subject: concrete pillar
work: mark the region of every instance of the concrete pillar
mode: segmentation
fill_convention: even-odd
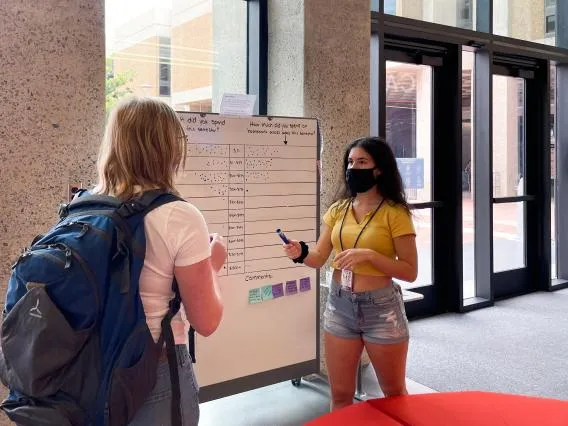
[[[33,236],[45,230],[56,221],[58,204],[67,198],[67,184],[82,182],[88,185],[96,176],[95,165],[97,149],[103,134],[105,115],[104,107],[105,49],[103,0],[46,0],[39,2],[23,2],[19,0],[3,0],[0,10],[0,62],[2,70],[0,80],[0,251],[0,278],[1,300],[3,305],[10,265],[22,248],[30,243]],[[0,425],[11,424],[5,416],[1,416]]]
[[[324,213],[332,202],[342,176],[342,157],[345,146],[355,138],[369,135],[370,121],[370,4],[368,0],[354,0],[347,2],[334,2],[331,8],[328,0],[284,0],[269,3],[269,48],[268,115],[296,115],[319,118],[323,143],[322,160],[321,212]],[[320,311],[322,314],[327,296],[325,269],[322,267]],[[322,344],[322,372],[326,374]]]
[[[213,23],[213,49],[214,53],[213,60],[212,108],[214,112],[218,112],[223,93],[246,93],[247,63],[247,5],[245,1],[225,0],[213,0],[213,11],[212,15]]]
[[[267,111],[269,115],[304,116],[304,82],[306,71],[304,63],[305,59],[304,44],[304,0],[285,0],[276,2],[268,2],[268,106]]]

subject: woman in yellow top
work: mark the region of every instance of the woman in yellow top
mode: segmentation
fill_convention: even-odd
[[[406,394],[405,375],[409,336],[408,325],[400,287],[393,283],[393,278],[411,282],[417,277],[417,253],[414,228],[395,158],[389,146],[380,138],[370,137],[354,140],[344,154],[345,195],[331,206],[324,216],[321,234],[315,248],[309,249],[304,242],[292,240],[284,246],[286,254],[297,263],[303,263],[310,267],[322,268],[333,249],[336,253],[332,265],[334,272],[324,316],[325,353],[332,395],[331,410],[338,409],[353,403],[357,367],[364,345],[367,350],[383,393],[387,396]]]

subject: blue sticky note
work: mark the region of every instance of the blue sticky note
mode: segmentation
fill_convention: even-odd
[[[262,299],[263,301],[273,299],[272,286],[273,285],[267,285],[262,287]]]
[[[272,290],[273,298],[278,298],[284,296],[284,292],[283,283],[279,283],[272,286]]]
[[[304,292],[312,290],[311,289],[311,284],[310,279],[311,278],[308,277],[300,279],[300,292]]]
[[[295,294],[298,292],[297,283],[296,279],[291,281],[287,281],[286,284],[286,295],[290,295]]]
[[[262,297],[260,288],[249,289],[249,304],[256,304],[262,302]]]

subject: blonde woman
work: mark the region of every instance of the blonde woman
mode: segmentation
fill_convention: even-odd
[[[160,337],[161,322],[168,310],[168,303],[173,298],[172,281],[177,280],[184,308],[173,319],[171,325],[175,340],[181,393],[181,413],[184,425],[197,425],[199,418],[198,389],[187,347],[189,322],[200,335],[207,336],[215,331],[221,320],[223,309],[216,277],[227,257],[224,241],[217,235],[210,236],[204,218],[198,209],[188,202],[175,201],[156,208],[145,216],[146,252],[139,283],[140,293],[149,328],[155,341]],[[175,112],[166,104],[158,100],[132,97],[120,103],[112,112],[100,150],[98,162],[99,181],[93,192],[117,197],[127,201],[148,190],[157,189],[175,193],[174,176],[185,161],[186,141],[182,126]],[[130,425],[170,425],[172,392],[166,352],[160,359],[155,387]]]

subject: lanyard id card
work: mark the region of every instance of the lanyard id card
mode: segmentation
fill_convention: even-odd
[[[341,286],[347,289],[352,290],[353,286],[353,272],[350,270],[342,269],[341,274]],[[360,232],[355,241],[353,248],[355,248],[360,238],[367,226],[372,220],[382,205],[384,200],[382,199],[375,210],[371,216],[367,221]],[[353,203],[353,199],[351,199],[345,211],[341,224],[339,231],[339,238],[341,250],[342,251],[344,250],[342,237],[342,233],[345,220],[347,214]]]
[[[353,286],[353,273],[351,270],[343,269],[341,273],[341,286],[347,289],[351,290]]]

